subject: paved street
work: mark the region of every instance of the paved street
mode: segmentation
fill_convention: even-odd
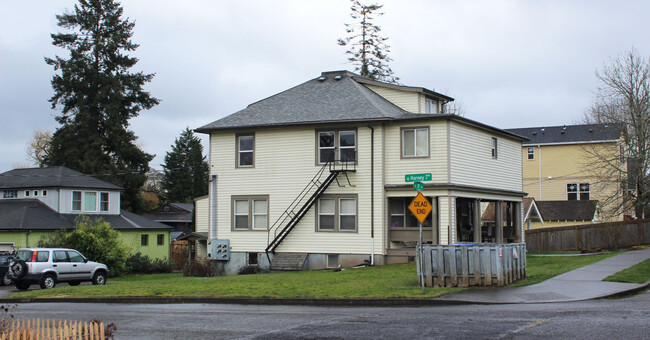
[[[18,317],[32,317],[84,320],[98,318],[107,323],[117,323],[117,339],[193,339],[197,338],[252,339],[406,339],[430,338],[515,339],[545,338],[584,339],[647,339],[650,322],[650,292],[646,290],[633,297],[618,299],[597,300],[567,303],[488,305],[465,305],[411,308],[269,306],[251,305],[183,304],[166,305],[158,304],[95,304],[49,303],[20,304],[15,312]]]

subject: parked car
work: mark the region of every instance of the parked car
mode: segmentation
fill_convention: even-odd
[[[10,260],[14,259],[14,255],[9,253],[5,253],[7,254],[0,254],[0,285],[2,286],[11,285],[12,281],[9,277],[8,268],[9,270],[9,264]]]
[[[77,251],[72,249],[48,248],[25,248],[17,251],[14,260],[10,260],[8,277],[12,279],[19,290],[27,290],[31,284],[39,284],[41,288],[45,289],[55,287],[56,283],[65,282],[72,286],[76,286],[85,281],[90,281],[95,285],[101,285],[105,284],[109,274],[109,271],[106,265],[96,262],[90,261]]]

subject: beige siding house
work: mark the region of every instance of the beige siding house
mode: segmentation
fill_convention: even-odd
[[[209,197],[197,199],[197,232],[208,232],[208,256],[215,259],[217,240],[228,240],[230,250],[229,259],[224,266],[226,274],[235,274],[245,266],[258,266],[264,269],[318,269],[367,263],[380,264],[410,261],[415,254],[415,246],[419,240],[417,222],[407,207],[418,192],[404,179],[407,174],[431,173],[431,180],[424,182],[423,194],[431,201],[433,212],[423,224],[424,242],[436,244],[449,244],[461,242],[522,242],[522,180],[521,137],[484,124],[444,112],[445,103],[454,99],[424,88],[385,84],[345,71],[323,72],[319,77],[255,103],[240,111],[196,130],[210,135],[210,159],[211,181]],[[492,201],[508,215],[497,214],[496,227],[481,222],[481,208]]]

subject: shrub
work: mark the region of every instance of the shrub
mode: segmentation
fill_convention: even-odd
[[[76,249],[86,256],[88,259],[106,264],[110,271],[111,276],[118,276],[124,273],[125,263],[131,250],[119,240],[119,232],[111,228],[109,223],[100,218],[93,220],[86,216],[81,215],[75,219],[75,229],[71,230],[59,230],[40,239],[37,244],[38,247],[56,247]]]
[[[185,264],[183,267],[183,276],[188,277],[212,277],[216,275],[215,270],[211,262],[208,258],[199,258]]]
[[[165,273],[169,273],[173,270],[171,264],[167,261],[160,259],[151,259],[148,255],[143,255],[139,252],[134,255],[128,258],[126,262],[126,272],[129,274],[142,274]]]

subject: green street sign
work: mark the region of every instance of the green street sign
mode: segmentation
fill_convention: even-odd
[[[413,188],[416,190],[424,190],[424,184],[421,182],[417,181],[415,182],[414,183]]]
[[[430,173],[423,173],[421,174],[409,174],[405,175],[405,181],[408,182],[428,181],[432,181],[432,174]]]

